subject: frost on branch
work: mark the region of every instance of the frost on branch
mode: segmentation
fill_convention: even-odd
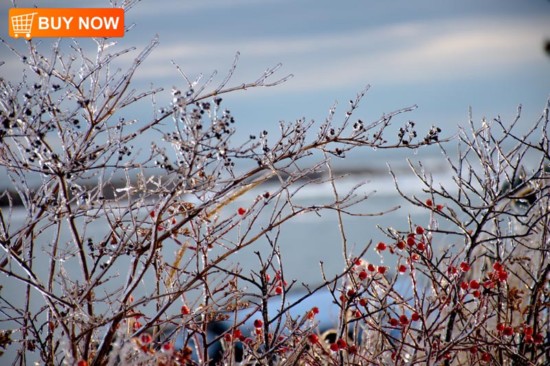
[[[263,364],[474,364],[496,362],[500,364],[543,364],[548,361],[548,209],[548,112],[522,136],[515,133],[519,119],[509,125],[499,119],[461,131],[456,140],[449,141],[437,125],[421,132],[413,121],[401,122],[401,115],[416,107],[406,107],[370,121],[356,111],[368,88],[358,94],[343,111],[333,107],[322,123],[302,119],[280,123],[277,134],[258,127],[238,143],[239,119],[224,102],[224,95],[239,90],[276,86],[291,77],[273,78],[280,65],[268,69],[254,81],[231,86],[239,55],[220,82],[215,76],[190,78],[174,61],[174,74],[182,76],[167,94],[158,86],[145,91],[134,90],[133,77],[157,43],[155,39],[122,71],[114,67],[115,61],[135,51],[99,40],[92,54],[76,43],[68,49],[55,43],[48,58],[30,41],[25,55],[12,49],[29,71],[18,83],[0,80],[0,168],[9,181],[1,195],[0,226],[0,270],[11,291],[0,291],[0,306],[6,319],[0,345],[13,353],[17,365],[33,360],[47,364],[112,365],[117,364],[169,365],[239,361]],[[388,240],[374,244],[368,238],[354,249],[348,246],[346,217],[385,214],[360,209],[368,197],[359,184],[343,192],[333,161],[347,157],[353,149],[413,149],[438,144],[453,174],[453,188],[436,183],[422,163],[410,163],[425,191],[422,197],[404,195],[396,179],[396,189],[404,200],[424,210],[430,225],[401,221],[385,230]],[[345,266],[340,274],[329,276],[321,264],[318,285],[287,278],[280,233],[299,215],[335,212]],[[325,182],[333,193],[328,201],[303,204],[297,197],[305,188]],[[312,303],[323,297],[338,315],[331,329],[322,328],[323,304]],[[247,251],[255,256],[252,267],[239,263],[237,255]],[[150,112],[132,116],[128,107],[138,106]],[[458,140],[460,156],[454,157],[447,149]],[[365,260],[374,251],[379,261]],[[393,256],[396,266],[383,260]]]

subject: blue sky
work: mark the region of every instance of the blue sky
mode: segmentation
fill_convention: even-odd
[[[414,120],[426,129],[434,123],[450,131],[467,120],[468,107],[472,106],[475,120],[499,114],[508,119],[513,117],[518,104],[524,104],[525,125],[540,114],[550,93],[550,58],[543,52],[543,42],[550,37],[550,0],[434,0],[354,1],[238,0],[164,1],[142,0],[126,16],[126,24],[135,23],[135,27],[118,43],[120,47],[134,46],[143,47],[155,34],[159,34],[160,44],[136,75],[136,87],[148,88],[151,83],[169,89],[173,86],[182,87],[186,84],[169,61],[175,60],[190,77],[218,70],[221,79],[237,51],[242,54],[233,85],[254,80],[268,67],[281,62],[283,66],[278,75],[282,77],[290,73],[295,76],[286,83],[274,88],[235,93],[226,98],[226,105],[249,131],[276,128],[279,120],[291,121],[301,117],[323,120],[335,100],[340,103],[342,116],[349,100],[368,83],[372,87],[356,117],[373,121],[383,113],[414,104],[420,107],[403,118]],[[109,6],[107,1],[44,0],[40,1],[16,1],[18,7],[74,7]],[[0,54],[7,64],[0,69],[0,76],[16,75],[15,59],[4,48]],[[0,7],[5,20],[11,2],[5,2]],[[130,62],[135,53],[127,55],[124,61]],[[3,26],[2,37],[7,38],[6,30]],[[53,40],[43,39],[45,46]],[[22,46],[22,40],[12,41]],[[92,45],[89,39],[82,43]]]

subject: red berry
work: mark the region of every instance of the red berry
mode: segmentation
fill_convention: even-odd
[[[374,272],[375,270],[376,272],[376,267],[372,264],[369,263],[367,267],[368,271]]]
[[[396,247],[401,250],[403,250],[405,247],[405,243],[402,241],[400,241],[396,243]]]
[[[360,298],[359,300],[359,304],[364,307],[367,306],[368,303],[366,298]]]
[[[407,244],[412,247],[413,246],[416,244],[415,238],[413,236],[409,236],[407,239]]]
[[[476,298],[479,298],[481,296],[481,292],[478,290],[474,290],[476,291],[473,291],[472,295]]]
[[[378,266],[377,271],[379,272],[377,273],[383,274],[385,273],[387,268],[384,266]]]
[[[358,274],[358,278],[362,281],[366,279],[368,275],[366,271],[362,270],[364,271],[362,271]]]
[[[433,202],[432,199],[428,198],[425,202],[426,206],[431,207],[433,206]]]
[[[417,245],[417,249],[420,251],[424,251],[426,248],[426,246],[424,242],[419,242]]]
[[[77,362],[77,366],[88,366],[88,362],[85,360],[80,360]]]
[[[411,260],[413,261],[417,261],[420,257],[417,253],[412,253],[411,256]]]
[[[514,333],[514,331],[512,327],[508,326],[504,328],[503,333],[504,336],[512,336]]]
[[[476,290],[480,288],[480,286],[479,282],[475,280],[471,280],[469,284],[471,289]]]
[[[258,319],[254,320],[254,327],[257,328],[261,328],[263,325],[263,321],[261,319]]]
[[[467,262],[462,262],[460,265],[460,269],[464,272],[465,272],[469,271],[471,267],[470,266]]]
[[[385,243],[383,242],[379,242],[376,247],[376,250],[379,251],[384,251],[387,247]]]
[[[142,325],[139,321],[135,321],[132,326],[133,330],[135,331],[139,329],[139,327],[140,329]]]
[[[227,342],[231,342],[232,340],[232,335],[230,333],[226,333],[225,335],[224,333],[224,340]]]
[[[421,226],[417,226],[415,230],[418,235],[422,235],[424,232],[424,228]]]
[[[181,308],[181,312],[183,315],[187,315],[190,314],[190,308],[189,310],[188,306],[184,305]]]
[[[407,270],[407,266],[403,264],[402,264],[398,266],[398,272],[401,273],[405,273]]]
[[[537,333],[534,337],[534,343],[538,345],[539,345],[543,343],[544,339],[543,335],[541,333]]]
[[[358,351],[357,346],[353,345],[350,345],[348,349],[348,353],[354,355],[352,354],[357,354]]]
[[[473,354],[476,354],[478,351],[479,350],[477,346],[473,346],[470,348],[470,352]]]
[[[319,338],[317,334],[316,334],[313,333],[308,335],[308,339],[309,343],[313,344],[317,344],[319,342]]]
[[[147,345],[152,342],[152,336],[150,334],[146,333],[145,333],[140,336],[140,341],[142,345]]]
[[[233,338],[238,339],[242,337],[243,335],[241,330],[239,329],[234,329],[233,332]]]
[[[484,362],[489,362],[491,361],[491,357],[490,353],[486,352],[484,352],[481,356],[481,360]]]
[[[534,343],[534,339],[532,335],[526,335],[524,339],[524,342],[527,343]]]
[[[496,327],[496,330],[499,332],[503,332],[505,328],[505,323],[498,323]]]
[[[407,325],[409,322],[409,320],[406,315],[401,315],[399,318],[399,322],[403,325]]]
[[[362,259],[360,258],[355,258],[353,261],[353,262],[356,266],[360,266],[362,263]]]
[[[246,215],[247,210],[244,208],[243,207],[239,207],[237,211],[238,215],[243,216],[245,213]]]
[[[442,210],[444,206],[440,204],[439,203],[436,207],[437,212],[438,211],[442,211]]]
[[[399,324],[399,320],[395,318],[390,318],[389,321],[390,325],[395,327],[396,326]]]
[[[281,286],[277,286],[275,289],[275,292],[277,295],[281,295],[283,292],[283,288]]]
[[[498,279],[500,282],[504,282],[506,281],[508,277],[508,273],[505,271],[501,271],[499,272],[498,273]]]
[[[420,315],[416,312],[414,312],[413,314],[412,312],[411,319],[413,321],[418,321],[420,319]]]
[[[527,336],[532,336],[533,334],[533,328],[529,326],[527,326],[523,329],[523,333]]]
[[[469,286],[468,282],[463,281],[460,285],[461,289],[467,291],[469,287]]]
[[[337,344],[336,343],[332,343],[330,346],[330,350],[334,352],[338,352],[339,350],[339,348]]]
[[[312,313],[317,314],[318,314],[320,310],[319,309],[317,306],[314,306],[311,310]]]
[[[162,345],[162,351],[166,352],[170,352],[173,351],[174,347],[173,349],[173,344],[168,342]]]
[[[498,272],[503,270],[503,267],[501,263],[499,262],[495,262],[493,265],[493,269]]]
[[[341,338],[339,339],[338,339],[336,343],[339,349],[345,349],[347,348],[347,344],[346,341]]]

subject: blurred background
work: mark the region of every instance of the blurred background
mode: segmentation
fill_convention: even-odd
[[[175,61],[192,80],[202,73],[206,76],[218,69],[217,82],[221,81],[232,64],[236,52],[240,52],[240,61],[230,86],[256,80],[268,67],[283,63],[273,80],[293,73],[293,78],[278,87],[241,91],[224,96],[224,106],[230,109],[237,121],[238,139],[263,130],[276,132],[280,120],[291,122],[302,117],[322,122],[334,104],[339,103],[336,121],[342,120],[349,101],[368,84],[372,86],[354,117],[370,122],[384,114],[406,106],[418,105],[417,109],[396,119],[397,126],[410,120],[415,122],[422,137],[432,125],[440,126],[443,136],[451,136],[468,121],[468,108],[472,107],[474,122],[499,116],[505,121],[513,121],[519,104],[523,105],[522,127],[527,128],[541,115],[550,93],[550,58],[545,49],[550,38],[550,1],[546,0],[405,0],[383,1],[366,0],[334,1],[312,0],[238,0],[164,1],[142,0],[126,14],[126,25],[132,28],[118,42],[117,48],[136,46],[137,50],[121,59],[128,64],[158,34],[160,43],[136,74],[133,87],[141,91],[152,87],[165,87],[165,100],[159,97],[159,104],[168,105],[172,86],[185,89],[186,84],[171,61]],[[369,181],[363,192],[378,192],[360,208],[367,212],[379,212],[403,204],[393,188],[386,164],[390,164],[400,172],[400,181],[407,193],[422,195],[421,186],[406,170],[405,158],[427,162],[441,181],[449,181],[449,175],[441,167],[442,156],[438,148],[426,148],[419,151],[405,150],[390,153],[365,149],[340,163],[343,170],[354,169],[355,175],[342,183],[350,187],[360,181]],[[281,238],[287,276],[308,283],[319,282],[319,261],[325,262],[328,273],[335,273],[342,269],[341,241],[334,215],[300,217],[288,226]],[[411,207],[405,207],[387,216],[371,218],[351,218],[346,222],[351,247],[361,248],[370,240],[376,241],[384,239],[376,226],[397,225],[401,230],[407,227],[407,216],[412,215],[415,222],[426,225],[429,217]],[[108,1],[52,0],[26,0],[0,3],[0,17],[6,21],[9,7],[110,7]],[[4,45],[0,45],[0,60],[6,63],[0,67],[0,76],[9,80],[19,80],[21,73],[21,62]],[[298,197],[307,203],[330,198],[330,187],[315,186]],[[142,108],[129,109],[127,118],[146,118],[151,112],[151,104],[141,103]],[[22,51],[26,41],[10,39],[5,26],[0,28],[0,37]],[[245,267],[255,265],[254,255],[250,252],[239,259]],[[80,39],[80,45],[93,51],[96,47],[92,40]],[[46,51],[55,39],[36,39]],[[6,188],[5,172],[0,172],[0,187]],[[258,193],[253,192],[236,204],[244,204]],[[372,253],[370,260],[379,262],[385,260]],[[68,39],[61,43],[69,46],[72,41]]]
[[[168,0],[158,1],[142,0],[126,14],[126,25],[135,25],[119,42],[120,47],[137,46],[137,51],[127,56],[129,61],[158,33],[160,44],[136,76],[136,87],[163,86],[169,91],[172,86],[181,87],[185,85],[170,60],[176,62],[190,78],[218,70],[220,80],[230,66],[237,51],[241,53],[240,62],[232,84],[255,80],[268,67],[282,63],[278,76],[295,75],[286,84],[273,88],[235,93],[226,97],[227,105],[242,125],[252,130],[276,129],[278,120],[292,121],[297,118],[322,120],[336,100],[342,104],[342,115],[348,100],[368,84],[373,86],[357,117],[376,119],[383,113],[414,104],[420,108],[406,117],[427,128],[436,123],[449,132],[467,120],[468,107],[472,105],[474,118],[515,115],[517,104],[524,104],[525,123],[539,116],[548,97],[550,81],[550,58],[544,53],[545,41],[550,38],[550,0],[466,0],[458,2],[451,0],[397,0],[389,2],[354,0],[340,2],[317,0],[212,0],[190,1]],[[17,0],[16,7],[109,7],[109,1],[55,0]],[[0,75],[12,79],[20,74],[18,60],[3,46],[0,56],[7,64],[0,68]],[[6,26],[0,28],[0,36],[22,49],[26,41],[9,39]],[[4,20],[13,1],[3,1],[0,11]],[[82,45],[94,48],[93,41],[82,39]],[[54,39],[39,39],[46,47]]]

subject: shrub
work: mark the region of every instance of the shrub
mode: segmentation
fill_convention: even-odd
[[[458,158],[447,152],[449,141],[441,138],[437,126],[419,136],[413,123],[407,122],[394,135],[389,127],[397,116],[415,107],[400,109],[368,124],[353,116],[367,89],[356,95],[340,121],[333,107],[324,123],[307,122],[281,123],[277,137],[262,131],[241,144],[233,142],[236,118],[223,104],[224,93],[279,84],[287,78],[271,80],[278,67],[270,68],[254,82],[229,87],[238,59],[220,84],[214,86],[212,78],[191,80],[180,70],[184,87],[172,89],[172,101],[163,102],[161,88],[140,92],[132,89],[132,77],[157,43],[154,39],[123,72],[111,68],[129,49],[115,51],[109,40],[97,40],[97,52],[90,55],[78,44],[66,52],[56,43],[49,59],[29,40],[26,55],[12,49],[33,73],[15,84],[0,79],[0,163],[15,190],[5,190],[0,218],[1,266],[4,281],[19,284],[18,299],[2,291],[0,299],[4,322],[0,346],[17,350],[16,365],[38,358],[45,364],[113,365],[117,364],[170,365],[215,362],[231,363],[237,358],[259,364],[510,364],[543,364],[548,362],[548,231],[548,111],[522,136],[514,132],[521,115],[509,126],[498,118],[460,131]],[[347,246],[344,216],[359,214],[353,210],[368,197],[358,193],[359,185],[346,192],[336,188],[339,177],[332,168],[332,159],[344,158],[351,150],[365,148],[390,149],[415,148],[438,143],[454,174],[454,188],[438,185],[421,162],[409,164],[426,190],[421,198],[402,193],[395,173],[396,190],[408,202],[426,211],[430,225],[395,222],[396,228],[385,228],[388,240],[354,252]],[[322,285],[306,288],[304,296],[292,296],[298,282],[286,279],[278,238],[285,224],[300,214],[335,211],[340,225],[346,267],[335,277],[322,276]],[[298,315],[292,310],[322,292],[329,293],[339,314],[333,329],[321,335],[316,306]],[[323,182],[334,188],[331,202],[302,205],[294,199],[303,188]],[[254,248],[261,240],[268,243],[270,251],[256,251],[258,265],[249,273],[230,260],[239,252]],[[372,250],[397,260],[395,268],[361,259]],[[130,119],[134,105],[151,105],[151,118]],[[238,199],[258,192],[245,206]]]

